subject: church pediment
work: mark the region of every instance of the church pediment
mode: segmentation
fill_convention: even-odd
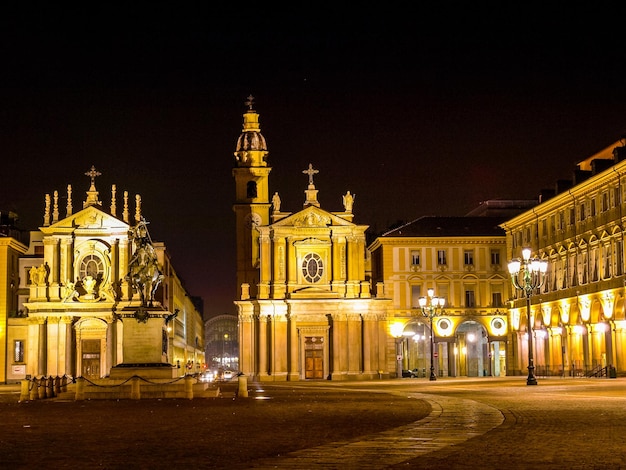
[[[48,226],[39,228],[45,235],[49,235],[57,233],[71,233],[77,231],[101,231],[109,233],[112,232],[121,232],[125,233],[129,230],[129,225],[95,206],[90,206],[82,210]]]
[[[307,227],[314,228],[334,226],[353,226],[356,225],[336,215],[315,206],[309,206],[301,211],[290,215],[272,224],[273,227]]]

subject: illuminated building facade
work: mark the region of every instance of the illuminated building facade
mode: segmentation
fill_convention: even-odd
[[[275,381],[320,379],[343,380],[388,377],[394,369],[395,359],[393,338],[388,334],[387,313],[390,301],[384,298],[382,285],[376,286],[376,296],[366,275],[366,226],[353,223],[353,196],[349,191],[338,200],[343,202],[343,211],[330,212],[319,206],[314,178],[318,170],[311,165],[303,171],[308,181],[302,210],[293,213],[284,211],[278,193],[274,192],[270,201],[268,154],[266,142],[260,131],[259,115],[254,111],[251,98],[243,117],[243,130],[236,144],[234,176],[236,192],[234,205],[237,233],[237,284],[240,294],[236,301],[239,323],[239,369],[254,380]]]
[[[11,311],[3,344],[7,344],[14,353],[6,357],[6,381],[13,382],[27,377],[60,376],[99,378],[108,376],[113,367],[123,362],[126,346],[123,342],[124,322],[133,321],[141,322],[141,318],[121,318],[119,314],[126,308],[134,309],[140,304],[139,295],[127,279],[132,252],[132,242],[129,232],[142,219],[140,196],[135,196],[135,211],[131,214],[127,191],[123,194],[122,210],[117,210],[116,187],[112,187],[110,210],[106,211],[99,199],[94,178],[100,174],[92,167],[89,173],[91,184],[81,210],[74,212],[71,185],[67,188],[65,215],[61,218],[58,191],[51,197],[47,194],[42,228],[31,233],[29,246],[19,258],[19,282],[16,294],[17,309]],[[170,319],[158,340],[164,346],[157,352],[164,363],[181,364],[181,374],[199,371],[204,361],[204,326],[202,318],[172,267],[164,243],[153,243],[154,250],[164,277],[155,295],[155,306]],[[2,252],[2,261],[13,259]]]
[[[21,315],[18,303],[18,293],[20,278],[19,259],[27,251],[27,247],[19,233],[12,230],[0,230],[0,368],[0,383],[7,383],[7,377],[24,372],[24,365],[20,360],[25,356],[25,343],[11,341],[7,338],[12,320]],[[4,220],[5,213],[1,213],[2,227],[11,228],[18,216],[10,214],[12,220]]]
[[[501,225],[507,233],[508,259],[520,257],[522,248],[530,248],[533,256],[548,260],[547,281],[532,298],[531,317],[532,332],[526,331],[527,315],[524,298],[512,301],[510,316],[512,335],[511,368],[523,375],[526,365],[524,359],[527,355],[525,335],[530,333],[534,337],[535,374],[576,376],[589,375],[626,375],[626,323],[624,305],[626,282],[624,259],[624,226],[626,219],[626,149],[623,142],[616,142],[603,150],[578,163],[571,181],[559,181],[550,197],[542,197],[542,202],[531,211],[527,211]]]
[[[505,231],[498,225],[504,220],[502,216],[432,217],[427,215],[381,235],[370,245],[373,282],[384,282],[386,294],[394,300],[388,315],[391,335],[396,338],[397,376],[403,370],[421,378],[429,375],[431,343],[433,343],[434,370],[436,376],[502,376],[507,374],[506,356],[508,323],[506,313],[511,283],[506,268],[506,244]],[[430,318],[425,316],[420,308],[419,298],[428,297],[430,288],[434,296],[444,299],[443,311],[432,319],[433,332],[430,328]]]

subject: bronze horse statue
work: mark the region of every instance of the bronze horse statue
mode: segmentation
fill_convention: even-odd
[[[133,286],[134,290],[138,292],[140,296],[142,306],[147,307],[152,307],[156,291],[164,277],[159,267],[157,257],[148,234],[145,220],[141,221],[134,230],[129,233],[135,242],[136,249],[132,258],[129,264],[129,272],[127,278]]]

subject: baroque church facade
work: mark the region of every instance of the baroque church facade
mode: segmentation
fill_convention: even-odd
[[[9,313],[6,342],[8,346],[6,381],[40,377],[81,377],[93,380],[110,376],[116,367],[148,364],[169,370],[169,377],[200,371],[205,362],[203,349],[204,333],[202,316],[185,290],[172,265],[164,244],[150,239],[141,209],[141,197],[130,198],[126,190],[119,208],[115,184],[112,188],[110,208],[106,210],[95,185],[95,178],[101,174],[93,168],[86,174],[92,181],[80,210],[74,212],[71,186],[67,186],[67,197],[61,198],[56,190],[52,196],[46,194],[43,227],[30,233],[29,247],[20,251],[18,277],[17,308]],[[59,199],[66,200],[66,208],[59,207]],[[130,339],[129,331],[136,331],[135,339]]]
[[[332,212],[320,207],[314,176],[319,171],[310,164],[303,172],[308,180],[302,209],[293,213],[282,210],[280,196],[276,191],[270,199],[268,148],[260,129],[259,118],[250,97],[247,110],[243,116],[243,128],[236,145],[233,174],[236,190],[233,208],[236,219],[237,282],[239,297],[235,302],[239,319],[240,371],[255,380],[265,381],[330,380],[353,380],[389,377],[394,370],[395,355],[393,338],[388,333],[387,312],[391,304],[385,297],[382,282],[373,288],[368,278],[365,233],[367,226],[354,223],[353,205],[354,197],[349,191],[343,196],[343,211]]]

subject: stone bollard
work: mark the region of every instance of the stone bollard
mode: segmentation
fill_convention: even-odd
[[[54,389],[54,379],[51,375],[45,382],[46,394],[46,398],[52,398],[55,396]]]
[[[35,382],[37,382],[38,396],[39,399],[44,399],[47,397],[45,396],[46,390],[46,381],[45,377],[41,377],[40,379]]]
[[[21,380],[20,402],[24,401],[28,401],[30,397],[30,390],[29,386],[30,384],[30,380],[25,379]]]
[[[61,391],[61,378],[58,376],[56,376],[54,380],[54,395],[57,396],[58,396]]]
[[[137,377],[132,377],[131,380],[131,397],[129,398],[137,400],[141,399],[140,384],[139,378]]]
[[[186,375],[184,379],[185,394],[185,398],[189,399],[193,399],[194,398],[193,387],[193,377],[189,375]]]
[[[241,374],[238,378],[238,391],[237,396],[240,397],[248,397],[247,382],[247,378],[245,375]]]
[[[30,400],[36,400],[38,397],[38,390],[37,381],[36,379],[32,379],[31,381],[30,379],[29,390],[29,396]]]
[[[84,388],[85,386],[84,380],[82,377],[78,377],[76,381],[76,391],[75,400],[84,400],[85,398]]]
[[[67,377],[65,374],[61,379],[61,391],[63,392],[67,392]]]

